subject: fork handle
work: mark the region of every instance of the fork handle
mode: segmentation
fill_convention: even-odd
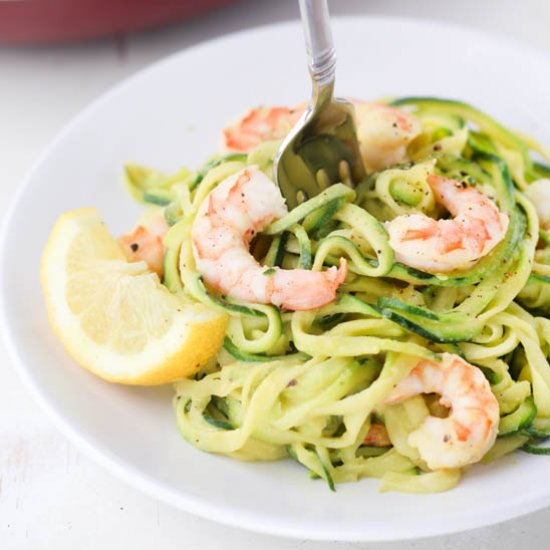
[[[305,38],[309,69],[313,84],[313,95],[319,99],[331,98],[334,86],[336,63],[335,49],[330,28],[327,0],[299,0],[300,9]]]

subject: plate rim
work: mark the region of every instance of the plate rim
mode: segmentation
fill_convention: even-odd
[[[267,522],[264,514],[257,515],[251,510],[240,510],[236,515],[225,506],[214,503],[205,498],[194,497],[188,494],[169,489],[138,469],[130,465],[106,447],[95,445],[55,407],[54,403],[35,381],[19,352],[16,338],[6,313],[5,303],[8,290],[7,286],[6,251],[12,220],[16,217],[19,204],[35,174],[66,136],[97,108],[142,78],[179,58],[234,38],[244,38],[266,30],[300,25],[296,18],[275,23],[262,25],[217,36],[169,54],[127,76],[101,93],[74,116],[60,129],[36,158],[19,183],[7,209],[0,230],[0,330],[10,363],[23,383],[58,429],[82,452],[117,478],[148,495],[183,511],[228,526],[265,534],[290,538],[304,538],[321,541],[371,542],[416,540],[447,535],[501,523],[550,506],[550,488],[548,493],[522,502],[520,511],[518,503],[513,507],[509,505],[499,509],[497,517],[486,513],[462,518],[457,522],[442,521],[435,529],[432,523],[411,533],[402,528],[393,531],[371,524],[367,530],[329,531],[316,531],[310,525]],[[517,38],[456,23],[427,18],[415,17],[359,14],[333,17],[333,21],[340,25],[361,20],[376,21],[386,24],[408,24],[442,28],[513,47],[529,57],[537,57],[540,62],[550,65],[544,51],[526,43]]]

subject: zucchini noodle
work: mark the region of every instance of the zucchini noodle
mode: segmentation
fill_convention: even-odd
[[[498,440],[482,460],[487,463],[520,448],[543,455],[545,449],[538,444],[550,434],[550,234],[539,227],[538,211],[523,192],[535,181],[550,176],[550,154],[531,138],[511,131],[476,109],[458,101],[413,97],[394,100],[390,104],[415,115],[423,130],[407,147],[408,162],[370,174],[353,189],[343,171],[341,183],[330,186],[269,225],[250,248],[262,266],[322,270],[347,258],[349,275],[332,303],[314,310],[289,312],[274,306],[238,302],[209,289],[196,268],[189,234],[199,207],[220,182],[249,165],[258,165],[269,177],[280,141],[264,142],[250,152],[216,156],[196,172],[183,169],[171,176],[135,164],[125,167],[131,195],[155,208],[163,208],[170,229],[165,237],[164,283],[171,291],[227,313],[228,321],[224,346],[201,373],[176,383],[174,405],[178,428],[185,439],[199,449],[247,461],[293,459],[334,490],[336,484],[366,477],[380,478],[382,489],[417,493],[444,491],[458,484],[462,469],[431,471],[417,449],[409,443],[409,435],[441,406],[430,395],[419,395],[395,405],[384,405],[384,401],[421,358],[438,361],[442,352],[455,353],[483,371],[499,404],[500,416]],[[437,218],[442,213],[427,179],[433,173],[474,186],[491,198],[510,221],[504,239],[469,269],[434,275],[398,262],[383,223],[401,215],[421,214]],[[385,426],[388,444],[375,445],[366,437],[373,424]]]

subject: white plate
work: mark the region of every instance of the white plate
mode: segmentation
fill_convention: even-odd
[[[39,257],[54,221],[63,211],[84,206],[97,206],[115,233],[131,226],[139,211],[121,185],[121,166],[127,159],[171,170],[183,165],[197,166],[217,148],[219,128],[234,115],[256,104],[294,104],[304,99],[309,90],[300,27],[296,24],[282,24],[224,37],[176,55],[136,75],[95,102],[70,124],[39,159],[23,184],[4,228],[1,288],[4,332],[15,366],[62,429],[88,453],[118,475],[152,495],[188,511],[221,522],[273,534],[331,540],[394,540],[447,533],[497,522],[541,508],[550,503],[550,465],[547,458],[518,454],[490,466],[473,467],[456,489],[444,494],[421,496],[377,492],[378,480],[368,480],[340,486],[334,495],[323,483],[310,481],[305,471],[291,461],[249,464],[199,452],[181,440],[173,419],[170,388],[150,389],[125,388],[103,382],[77,367],[58,343],[48,327],[39,284]],[[550,145],[549,63],[542,55],[520,46],[468,30],[421,21],[355,17],[333,23],[339,59],[338,94],[369,98],[390,95],[430,95],[459,98],[478,105],[506,124],[531,133]]]

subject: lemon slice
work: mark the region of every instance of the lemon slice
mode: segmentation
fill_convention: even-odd
[[[79,364],[106,380],[128,384],[151,385],[167,383],[191,375],[201,368],[218,350],[223,340],[227,320],[224,314],[170,293],[160,282],[157,275],[148,270],[144,262],[128,262],[117,242],[109,233],[97,210],[89,208],[72,211],[62,215],[56,223],[42,256],[41,277],[50,324],[67,350]]]

